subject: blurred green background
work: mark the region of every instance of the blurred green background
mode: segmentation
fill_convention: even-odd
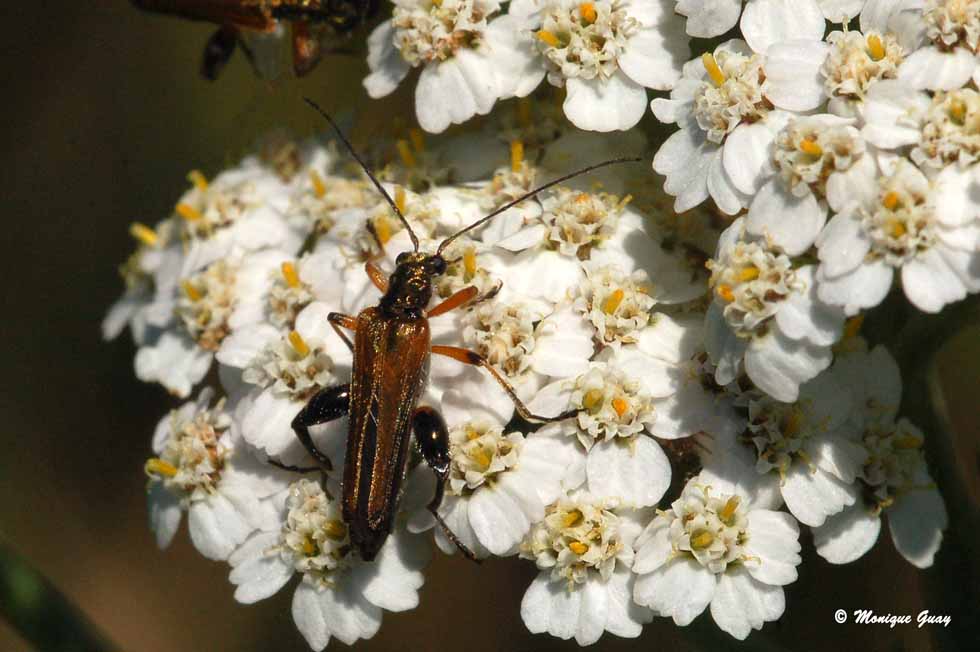
[[[254,607],[235,604],[224,565],[208,562],[193,550],[183,530],[170,550],[157,551],[146,526],[143,467],[153,426],[174,403],[161,389],[138,382],[132,372],[133,347],[126,336],[111,344],[100,342],[99,321],[122,287],[115,270],[133,248],[126,227],[135,220],[151,223],[167,213],[186,186],[185,172],[196,167],[212,175],[275,125],[302,136],[323,127],[300,100],[308,94],[333,110],[354,110],[356,139],[363,143],[394,115],[413,121],[411,93],[404,89],[383,101],[369,101],[359,85],[367,67],[361,57],[329,57],[305,80],[258,81],[239,53],[216,84],[205,82],[197,75],[200,53],[211,27],[144,14],[118,2],[2,3],[5,117],[0,128],[3,185],[2,324],[0,495],[0,541],[20,553],[53,582],[123,650],[152,652],[306,650],[289,614],[289,590]],[[899,557],[886,534],[870,555],[847,567],[833,567],[814,555],[807,534],[800,580],[788,587],[786,616],[749,638],[760,649],[839,649],[894,650],[965,649],[980,637],[969,619],[977,616],[978,509],[980,334],[976,326],[962,333],[943,354],[943,384],[956,439],[944,458],[943,491],[957,500],[952,524],[935,568],[921,573]],[[479,566],[440,555],[430,567],[418,610],[386,616],[379,635],[356,646],[364,650],[572,650],[576,644],[528,634],[519,617],[519,601],[535,572],[531,563],[497,559]],[[604,636],[592,650],[737,648],[734,641],[714,635],[707,614],[684,630],[658,618],[637,641]],[[899,614],[956,610],[950,632],[907,625],[894,628],[834,624],[833,613],[837,608]],[[0,618],[0,651],[19,651],[31,648]]]

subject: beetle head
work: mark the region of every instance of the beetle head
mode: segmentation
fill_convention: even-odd
[[[382,307],[388,312],[400,315],[420,316],[432,297],[432,279],[446,271],[446,261],[439,255],[430,255],[419,252],[403,252],[396,258],[396,268],[389,278],[389,287],[381,302]]]

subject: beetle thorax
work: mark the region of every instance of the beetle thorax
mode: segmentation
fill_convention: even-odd
[[[432,279],[445,271],[446,263],[440,256],[432,256],[416,252],[407,252],[398,256],[396,269],[389,278],[389,288],[380,301],[380,307],[387,313],[400,316],[421,316],[432,297]]]

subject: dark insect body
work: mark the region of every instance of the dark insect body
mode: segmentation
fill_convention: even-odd
[[[301,76],[310,71],[322,56],[322,42],[326,36],[346,34],[365,23],[376,14],[379,6],[379,0],[130,0],[136,7],[152,12],[178,16],[191,20],[209,22],[220,26],[205,45],[201,68],[202,75],[211,80],[216,79],[239,45],[260,75],[264,69],[247,41],[249,36],[271,35],[276,31],[281,20],[290,23],[294,71]]]
[[[445,355],[466,364],[483,367],[503,387],[524,419],[534,422],[558,421],[573,415],[574,411],[551,417],[536,416],[524,405],[506,379],[481,355],[468,349],[431,344],[428,319],[480,299],[476,287],[465,287],[427,311],[433,292],[433,280],[446,271],[448,264],[441,254],[453,240],[541,191],[583,173],[608,165],[641,159],[623,158],[602,162],[554,180],[505,205],[442,241],[433,255],[419,252],[419,242],[401,211],[350,145],[330,116],[311,101],[307,100],[328,122],[403,223],[413,241],[414,251],[399,254],[394,271],[388,278],[370,259],[366,264],[367,275],[383,294],[377,306],[364,309],[356,316],[330,312],[329,321],[354,354],[351,383],[326,389],[313,396],[292,422],[293,431],[319,466],[310,469],[280,466],[293,471],[332,470],[331,460],[316,447],[308,428],[348,415],[347,453],[342,486],[342,511],[353,546],[364,560],[374,559],[391,531],[409,461],[410,442],[413,437],[422,457],[437,477],[436,493],[427,507],[451,541],[471,559],[476,559],[437,514],[451,463],[447,425],[435,409],[417,404],[427,381],[430,354]],[[354,332],[353,342],[342,329]]]

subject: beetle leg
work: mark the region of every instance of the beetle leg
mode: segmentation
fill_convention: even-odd
[[[329,422],[347,414],[349,410],[350,394],[350,384],[344,384],[322,390],[312,397],[292,421],[291,425],[298,438],[323,471],[327,472],[332,470],[332,464],[329,458],[318,449],[309,432],[308,427]]]
[[[274,467],[275,467],[284,471],[298,473],[302,474],[320,471],[322,470],[319,466],[309,467],[302,467],[291,465],[287,465],[272,459],[268,459],[267,463]]]
[[[517,395],[513,387],[482,355],[464,348],[450,346],[434,345],[430,348],[432,353],[449,357],[466,364],[484,367],[508,394],[514,404],[517,411],[525,420],[535,422],[554,422],[564,420],[577,414],[577,410],[570,410],[553,417],[549,417],[533,414]]]
[[[472,300],[478,293],[478,289],[473,286],[467,286],[456,292],[437,305],[427,312],[427,317],[434,317],[450,311]]]
[[[353,352],[353,344],[345,333],[339,329],[342,327],[352,331],[356,330],[356,318],[342,313],[330,312],[328,315],[328,320],[331,325],[340,338],[344,341],[348,348]]]
[[[448,538],[470,560],[480,562],[475,555],[446,524],[438,512],[438,508],[443,501],[445,484],[450,468],[449,438],[447,426],[441,415],[431,407],[421,406],[413,414],[412,425],[415,441],[423,458],[436,475],[436,486],[435,493],[427,508]]]
[[[201,75],[210,81],[215,81],[233,54],[239,41],[238,29],[230,24],[221,26],[208,40],[203,51],[201,67]]]
[[[365,270],[373,284],[383,293],[387,293],[388,289],[388,277],[376,264],[372,258],[365,263]]]

